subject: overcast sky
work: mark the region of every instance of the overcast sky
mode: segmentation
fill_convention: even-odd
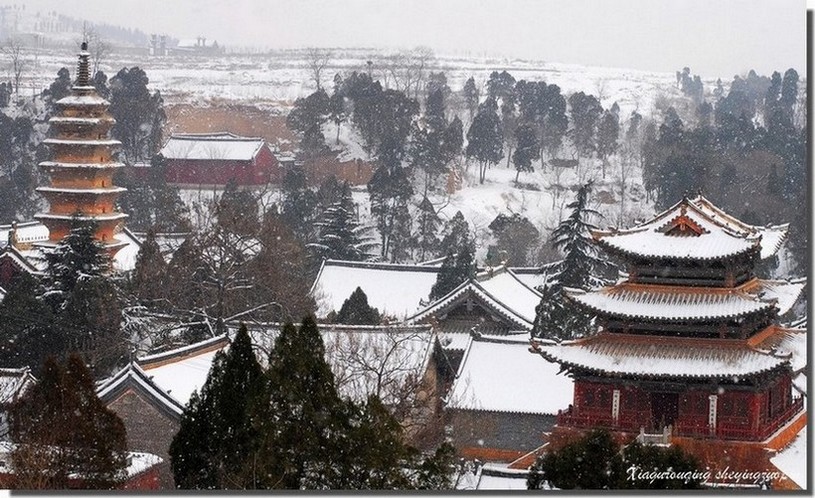
[[[806,24],[806,0],[25,0],[26,9],[55,10],[80,18],[140,29],[148,33],[164,33],[180,38],[204,36],[225,45],[282,48],[311,46],[400,48],[427,45],[438,53],[507,56],[589,65],[600,65],[672,72],[686,65],[702,76],[728,78],[752,68],[763,74],[792,67],[805,74]]]

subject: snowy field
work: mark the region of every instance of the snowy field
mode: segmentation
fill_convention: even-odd
[[[101,68],[110,78],[123,67],[139,66],[146,72],[150,80],[150,87],[161,91],[167,104],[182,103],[205,105],[212,102],[235,101],[253,103],[266,109],[284,112],[293,101],[314,91],[316,85],[310,78],[307,61],[295,52],[257,55],[227,55],[215,57],[170,56],[161,57],[133,54],[112,54],[101,63]],[[675,74],[602,67],[592,67],[543,61],[510,59],[467,58],[438,55],[428,71],[444,71],[451,89],[460,90],[471,75],[482,87],[492,71],[508,71],[517,79],[540,80],[559,85],[563,94],[581,91],[597,96],[605,108],[617,102],[624,117],[636,109],[645,116],[650,113],[656,100],[662,95],[677,92]],[[61,67],[67,67],[73,72],[74,53],[64,52],[31,55],[31,68],[24,76],[25,86],[38,93],[50,84]],[[323,85],[331,90],[333,74],[367,70],[366,61],[385,54],[381,52],[360,50],[339,50],[324,72]],[[706,88],[713,89],[714,79],[704,81]],[[374,78],[379,77],[376,62],[372,67]],[[733,77],[729,75],[721,77],[726,85]]]

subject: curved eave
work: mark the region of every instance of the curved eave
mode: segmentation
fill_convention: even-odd
[[[732,319],[747,316],[768,310],[776,306],[774,302],[765,302],[755,309],[742,311],[737,313],[725,313],[714,315],[709,315],[677,316],[669,317],[652,314],[648,315],[644,314],[632,314],[604,309],[588,303],[581,301],[578,296],[566,292],[565,296],[580,306],[600,316],[618,317],[623,318],[641,320],[656,321],[668,323],[694,321],[703,321]]]
[[[36,191],[44,193],[62,194],[71,195],[109,195],[118,194],[127,190],[126,188],[122,187],[98,188],[83,189],[81,188],[68,188],[46,187],[37,187]]]
[[[46,168],[60,169],[64,168],[69,169],[116,169],[125,167],[124,163],[119,162],[99,163],[71,163],[52,161],[43,161],[38,164],[39,167]]]
[[[747,246],[742,250],[713,256],[686,256],[664,255],[655,255],[645,254],[630,250],[625,249],[608,242],[602,235],[600,238],[595,238],[595,241],[606,250],[619,255],[627,257],[650,260],[687,261],[712,261],[725,260],[753,252],[758,252],[760,255],[760,246],[755,244]]]
[[[101,241],[97,240],[96,242],[100,244],[105,250],[117,249],[117,250],[127,246],[129,242],[116,240],[114,241]],[[48,249],[52,249],[58,246],[60,242],[54,241],[43,241],[41,242],[37,242],[33,244],[36,248],[37,247]]]
[[[35,219],[46,220],[51,220],[70,221],[76,219],[83,221],[115,221],[124,219],[128,217],[128,215],[124,213],[109,213],[94,215],[80,214],[80,215],[45,213],[39,213],[34,216]]]
[[[101,140],[90,140],[49,138],[42,141],[43,143],[49,145],[83,146],[87,147],[104,146],[117,146],[121,145],[121,141],[109,139]]]
[[[111,117],[102,118],[100,117],[78,117],[54,116],[49,119],[49,124],[64,125],[70,125],[93,126],[101,124],[115,124],[115,120]]]
[[[553,363],[560,364],[562,369],[572,371],[577,370],[599,374],[603,376],[618,378],[657,379],[729,379],[745,377],[755,377],[774,370],[782,368],[786,365],[789,365],[789,360],[783,359],[779,359],[775,365],[746,372],[738,373],[696,374],[692,372],[680,374],[673,374],[625,371],[611,371],[586,364],[559,359],[554,355],[548,353],[544,350],[537,351],[544,359]]]

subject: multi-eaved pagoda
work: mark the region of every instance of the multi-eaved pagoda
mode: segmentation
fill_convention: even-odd
[[[115,122],[107,110],[110,102],[99,96],[90,81],[88,43],[83,42],[79,56],[76,80],[69,95],[56,102],[58,113],[49,119],[50,137],[43,142],[51,147],[53,159],[39,164],[50,176],[50,186],[36,188],[50,204],[49,212],[35,215],[49,230],[49,240],[36,244],[47,247],[56,245],[70,230],[73,218],[94,222],[96,228],[95,237],[106,249],[111,256],[127,243],[117,240],[114,235],[127,215],[116,210],[115,200],[124,189],[113,184],[113,172],[124,165],[114,160],[113,154],[121,144],[118,140],[110,139],[109,134]]]
[[[626,264],[628,277],[613,286],[587,292],[567,289],[566,296],[596,316],[600,329],[590,337],[558,343],[534,340],[531,350],[558,364],[575,379],[573,404],[558,416],[558,426],[577,428],[606,427],[622,432],[662,431],[669,426],[672,435],[746,441],[764,441],[803,410],[803,400],[792,387],[793,378],[806,367],[806,332],[778,326],[778,317],[790,310],[804,287],[804,281],[773,281],[758,279],[753,271],[759,260],[773,256],[785,238],[788,226],[756,227],[744,223],[723,212],[703,196],[683,200],[647,222],[625,230],[592,232],[595,243]]]

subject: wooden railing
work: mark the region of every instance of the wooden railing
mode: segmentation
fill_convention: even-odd
[[[770,436],[801,411],[803,404],[803,398],[798,398],[770,423],[753,430],[746,419],[734,419],[720,418],[716,426],[715,437],[721,439],[752,441],[762,441]],[[642,417],[621,416],[616,422],[607,413],[576,413],[572,410],[558,412],[557,419],[557,425],[583,428],[594,427],[602,427],[617,430],[636,432],[644,425],[640,422]],[[705,437],[712,437],[706,420],[694,420],[680,419],[675,424],[673,430],[675,436]]]

